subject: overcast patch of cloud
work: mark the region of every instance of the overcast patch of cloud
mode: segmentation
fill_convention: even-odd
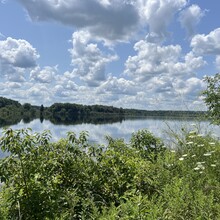
[[[72,40],[73,48],[69,50],[71,54],[72,61],[72,65],[74,66],[72,73],[74,76],[78,76],[82,81],[86,82],[88,86],[97,86],[102,82],[106,80],[106,65],[111,62],[117,59],[117,55],[113,54],[106,54],[99,49],[98,45],[95,43],[91,43],[90,40],[90,34],[86,31],[79,31],[73,33]]]
[[[22,84],[17,82],[6,82],[4,86],[5,86],[10,89],[17,89],[22,87]]]
[[[184,0],[127,0],[123,1],[117,0],[77,0],[59,1],[53,0],[49,1],[45,0],[40,0],[36,1],[32,0],[18,0],[26,9],[32,21],[53,21],[61,23],[65,25],[69,25],[81,30],[88,30],[93,36],[106,42],[125,41],[129,39],[140,31],[140,27],[145,27],[147,32],[147,25],[149,28],[149,33],[148,37],[151,42],[156,38],[159,40],[164,40],[168,35],[167,29],[175,14],[177,13],[187,5],[188,1]]]
[[[111,40],[123,40],[135,30],[139,22],[139,15],[137,10],[135,6],[124,1],[113,0],[111,1],[104,0],[100,1],[96,0],[77,0],[59,1],[53,0],[49,1],[45,0],[40,0],[36,1],[30,0],[19,0],[24,6],[28,12],[29,15],[33,21],[52,21],[59,22],[65,25],[69,25],[78,28],[82,29],[86,29],[95,36],[106,39]]]
[[[180,14],[179,20],[182,27],[186,30],[188,37],[190,37],[194,35],[196,31],[196,27],[199,23],[202,18],[205,14],[205,11],[202,11],[200,7],[197,5],[194,4],[190,6],[182,11]]]
[[[191,41],[191,46],[193,50],[194,53],[201,55],[220,55],[220,28],[217,28],[209,33],[208,35],[202,34],[198,34],[193,37]]]

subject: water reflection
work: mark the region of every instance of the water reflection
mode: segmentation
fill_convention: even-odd
[[[22,120],[22,121],[15,125],[9,126],[13,129],[32,128],[33,132],[41,132],[44,130],[50,130],[52,134],[53,141],[57,141],[58,139],[66,137],[67,131],[74,131],[78,136],[81,131],[89,131],[89,141],[97,143],[105,143],[105,136],[109,135],[114,138],[123,138],[127,143],[130,138],[132,133],[137,131],[140,129],[147,129],[157,136],[165,140],[169,139],[168,134],[171,130],[174,132],[180,132],[182,127],[187,130],[191,130],[196,127],[199,132],[205,134],[211,132],[220,138],[220,127],[216,126],[211,126],[208,121],[200,121],[172,119],[153,118],[131,119],[123,120],[116,122],[106,123],[102,123],[96,124],[83,122],[80,124],[53,124],[50,120],[34,119],[28,123]]]

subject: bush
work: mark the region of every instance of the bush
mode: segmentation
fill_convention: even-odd
[[[204,137],[195,132],[186,133],[184,145],[175,152],[163,147],[161,140],[155,137],[145,129],[133,134],[129,145],[120,139],[107,138],[109,143],[105,146],[90,145],[87,140],[89,134],[82,132],[78,137],[73,133],[69,133],[67,137],[53,144],[50,140],[51,136],[48,131],[33,134],[30,130],[22,130],[14,131],[10,129],[5,131],[0,141],[0,145],[3,151],[7,151],[11,154],[0,160],[0,177],[3,184],[0,193],[0,219],[62,219],[135,219],[220,219],[220,142],[208,136]]]
[[[206,77],[205,80],[207,84],[207,88],[204,92],[203,90],[203,95],[205,95],[205,99],[204,100],[207,106],[209,111],[209,116],[210,114],[212,121],[213,119],[213,123],[220,125],[220,73],[218,73],[213,77]]]

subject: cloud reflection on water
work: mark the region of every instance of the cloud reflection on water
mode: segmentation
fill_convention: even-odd
[[[220,127],[214,126],[209,125],[209,122],[205,121],[200,122],[192,121],[188,121],[172,120],[168,119],[164,120],[160,119],[156,119],[146,118],[148,119],[143,119],[127,120],[120,122],[105,124],[92,124],[86,123],[74,125],[54,125],[50,121],[44,120],[42,124],[39,119],[34,120],[27,124],[22,121],[16,125],[11,126],[12,129],[32,128],[33,132],[41,132],[44,130],[50,130],[52,135],[52,140],[55,141],[66,137],[68,131],[74,131],[78,136],[81,131],[89,131],[89,141],[101,144],[106,143],[105,136],[109,135],[114,138],[123,138],[127,142],[128,142],[133,132],[135,132],[141,129],[147,129],[152,132],[155,136],[160,137],[166,140],[168,139],[167,133],[168,129],[168,125],[174,132],[180,132],[181,128],[186,128],[184,129],[191,130],[195,128],[195,127],[199,128],[199,132],[204,134],[209,132],[209,131],[213,132],[216,136],[220,137]]]

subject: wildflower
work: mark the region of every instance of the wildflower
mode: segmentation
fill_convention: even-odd
[[[167,167],[169,167],[173,166],[173,164],[167,164]]]
[[[188,145],[195,143],[191,141],[189,142],[185,143]]]
[[[192,158],[196,156],[195,154],[191,156]]]
[[[172,154],[173,153],[177,152],[175,150],[171,150]]]
[[[194,168],[194,170],[204,170],[205,168],[202,164],[206,162],[197,162],[197,167]]]
[[[189,134],[196,134],[196,131],[194,130],[192,131],[190,131]]]
[[[216,167],[216,164],[211,164],[211,167]]]
[[[183,161],[185,159],[182,157],[178,159],[181,161]]]
[[[203,137],[205,135],[203,134],[198,134],[197,136],[199,137]]]
[[[215,143],[213,142],[208,143],[211,145],[215,145]]]
[[[198,147],[203,147],[204,145],[205,144],[202,144],[198,145]]]
[[[211,152],[207,152],[209,153],[205,153],[204,156],[211,156]]]
[[[183,157],[187,157],[189,155],[185,154],[183,155],[181,156]]]

